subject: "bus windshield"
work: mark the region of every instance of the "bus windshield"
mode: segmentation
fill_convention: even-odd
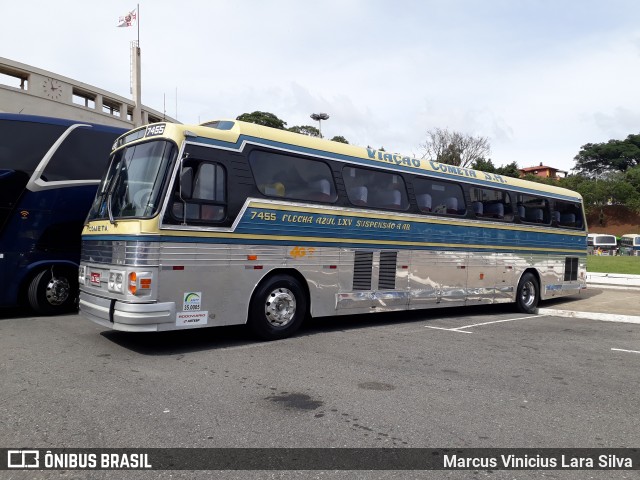
[[[133,217],[150,217],[157,211],[162,187],[169,163],[173,161],[177,150],[174,144],[168,141],[153,141],[126,147],[118,151],[113,156],[108,171],[99,188],[88,217],[90,220],[99,219],[109,219]]]

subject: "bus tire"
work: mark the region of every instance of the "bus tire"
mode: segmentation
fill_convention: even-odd
[[[30,283],[28,291],[28,299],[30,307],[37,313],[43,315],[53,315],[68,312],[74,308],[78,287],[76,276],[72,269],[64,268],[58,268],[54,275],[53,269],[44,270],[35,276]]]
[[[536,312],[537,306],[540,299],[540,291],[539,284],[535,276],[531,272],[526,272],[521,278],[517,288],[516,297],[516,302],[518,311],[530,314]]]
[[[307,311],[307,301],[305,293],[298,280],[290,276],[281,274],[271,277],[259,284],[251,299],[249,312],[248,325],[255,335],[264,340],[275,340],[289,337],[297,331],[306,315]]]

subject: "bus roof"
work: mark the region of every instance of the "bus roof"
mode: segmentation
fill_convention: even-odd
[[[122,135],[116,144],[118,148],[124,144],[158,135],[168,136],[179,142],[179,136],[187,136],[190,143],[201,143],[239,151],[247,144],[260,145],[309,156],[359,164],[417,174],[429,173],[431,176],[497,188],[506,187],[525,192],[543,192],[549,195],[568,200],[581,202],[582,198],[577,192],[559,187],[450,165],[370,148],[356,146],[245,122],[234,120],[217,120],[197,125],[176,124],[166,123],[161,133],[154,132],[151,126],[142,127]]]

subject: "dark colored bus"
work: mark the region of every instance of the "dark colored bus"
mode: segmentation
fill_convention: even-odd
[[[77,269],[80,252],[80,234],[99,181],[105,169],[114,140],[125,131],[124,129],[57,118],[0,113],[0,306],[28,305],[38,314],[53,314],[75,309],[77,296]]]

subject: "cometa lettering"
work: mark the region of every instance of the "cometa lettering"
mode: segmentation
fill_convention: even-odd
[[[472,178],[478,178],[478,174],[482,175],[484,180],[500,183],[507,183],[507,181],[500,175],[483,172],[477,172],[477,171],[452,165],[444,164],[434,161],[428,161],[433,170]]]

